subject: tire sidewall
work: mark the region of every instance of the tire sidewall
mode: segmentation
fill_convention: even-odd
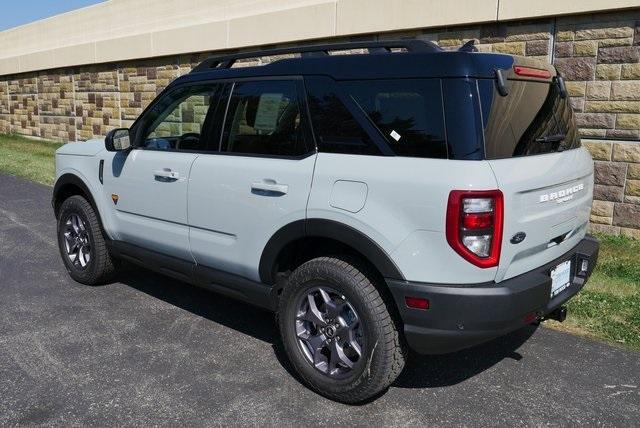
[[[89,281],[96,276],[97,265],[96,256],[96,241],[95,232],[101,233],[95,230],[96,226],[90,220],[90,214],[87,209],[92,209],[84,198],[77,196],[72,196],[63,202],[58,213],[58,222],[57,229],[58,247],[66,269],[71,277],[78,282],[84,283]],[[89,262],[84,269],[80,269],[73,265],[66,253],[64,238],[64,230],[68,219],[73,213],[80,217],[88,231],[89,242],[91,247],[91,257]]]
[[[280,331],[284,345],[291,362],[304,380],[320,393],[347,393],[359,388],[376,374],[376,366],[381,355],[373,351],[381,333],[374,315],[364,302],[366,298],[352,276],[335,266],[328,265],[321,271],[314,269],[302,269],[293,273],[281,297],[278,317]],[[325,285],[344,295],[355,310],[360,318],[363,328],[364,352],[353,371],[352,375],[342,379],[331,378],[317,370],[305,356],[300,348],[295,330],[295,318],[297,311],[297,304],[301,296],[318,285]]]

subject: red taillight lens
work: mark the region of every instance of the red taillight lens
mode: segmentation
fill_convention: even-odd
[[[470,214],[466,214],[463,218],[463,227],[466,229],[484,229],[489,228],[493,226],[493,213]]]
[[[410,297],[406,296],[405,299],[406,305],[410,308],[416,309],[425,310],[429,309],[430,304],[429,300],[424,298]]]
[[[525,77],[529,77],[547,79],[551,77],[551,73],[549,70],[520,66],[514,66],[513,68],[516,75]]]
[[[499,262],[502,239],[504,204],[502,191],[497,190],[489,191],[452,191],[449,196],[447,211],[446,230],[447,241],[454,250],[464,258],[478,267],[485,268],[497,266]]]

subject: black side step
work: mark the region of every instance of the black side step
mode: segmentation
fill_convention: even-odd
[[[138,246],[121,241],[108,240],[107,244],[111,253],[115,256],[145,268],[194,285],[273,311],[276,309],[276,302],[275,289],[268,285],[250,280],[246,278],[212,268],[198,265],[193,262],[170,256]]]

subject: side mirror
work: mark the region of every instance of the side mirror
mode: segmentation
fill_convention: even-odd
[[[105,141],[105,146],[106,150],[111,152],[128,150],[131,146],[130,131],[126,128],[120,128],[110,131],[107,135]]]

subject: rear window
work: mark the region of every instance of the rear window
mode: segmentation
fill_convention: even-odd
[[[341,83],[343,90],[350,95],[384,137],[389,146],[396,155],[401,156],[433,158],[447,158],[447,151],[440,79],[396,79],[388,80],[347,81]]]
[[[567,98],[561,98],[558,85],[540,82],[522,81],[508,81],[509,94],[503,97],[498,94],[493,80],[478,80],[482,110],[485,141],[485,155],[487,159],[498,159],[551,153],[579,147],[580,142],[570,105]]]

